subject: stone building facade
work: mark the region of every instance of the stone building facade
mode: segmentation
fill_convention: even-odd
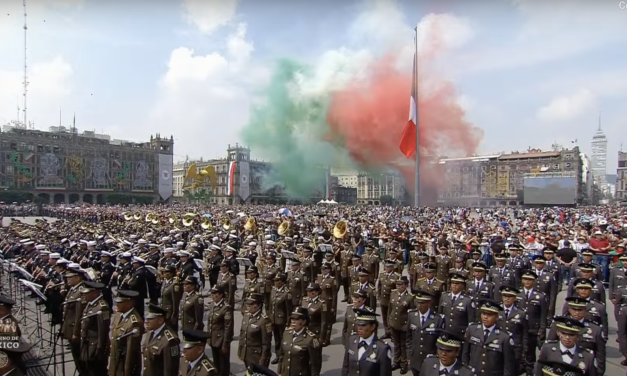
[[[109,136],[96,134],[88,131],[79,134],[76,130],[63,127],[54,127],[49,131],[34,130],[23,127],[7,125],[0,134],[0,189],[30,192],[44,203],[84,203],[103,204],[107,202],[107,196],[116,194],[140,197],[145,201],[149,198],[156,202],[160,199],[170,199],[172,191],[172,175],[173,137],[164,138],[159,135],[151,136],[149,141],[140,143],[116,140],[111,140]]]

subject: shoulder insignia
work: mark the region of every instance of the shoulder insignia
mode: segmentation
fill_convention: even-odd
[[[224,317],[226,320],[230,320],[232,317],[230,310],[227,310],[227,312],[225,312]]]
[[[173,288],[175,292],[178,292],[180,287],[179,287],[178,283],[174,282]]]
[[[433,354],[427,354],[426,358],[437,358],[437,355]]]
[[[207,359],[203,359],[201,362],[202,366],[204,367],[207,372],[214,370],[214,369],[211,364]]]
[[[269,322],[267,323],[265,328],[267,332],[271,334],[272,332],[272,323]]]
[[[426,279],[424,276],[423,278],[419,278],[418,281],[425,281]]]
[[[137,318],[133,313],[130,318],[131,318],[131,322],[134,323],[138,323],[138,319]]]
[[[100,306],[103,307],[108,307],[107,303],[103,300],[100,300]]]
[[[395,271],[395,275],[396,275],[400,277],[401,277],[401,274],[396,272]]]
[[[437,281],[441,283],[444,283],[444,281],[436,278]]]
[[[556,340],[546,340],[545,343],[558,343],[558,341]]]
[[[261,315],[260,315],[263,319],[267,319],[268,317],[265,313],[261,313]]]
[[[170,348],[170,353],[171,357],[178,357],[179,355],[180,350],[178,344],[175,345]]]
[[[164,334],[166,337],[168,341],[172,341],[175,338],[172,332],[168,329],[167,328],[164,332]]]

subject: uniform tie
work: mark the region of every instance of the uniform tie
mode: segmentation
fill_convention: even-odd
[[[367,348],[367,342],[365,340],[361,340],[359,343],[359,348]]]
[[[425,315],[422,315],[421,318],[421,326],[424,326],[426,319]]]
[[[487,340],[488,337],[490,333],[490,330],[489,329],[485,329],[484,332],[484,341]]]
[[[452,303],[454,304],[457,298],[456,294],[455,296],[454,294],[452,298]]]
[[[505,312],[505,318],[508,318],[509,316],[510,309],[506,309]]]
[[[526,294],[526,299],[528,300],[530,296],[530,291],[527,291]]]
[[[561,352],[562,355],[566,355],[572,359],[574,355],[568,350],[564,351]]]
[[[448,375],[449,373],[448,369],[446,368],[443,369],[439,371],[439,375]]]

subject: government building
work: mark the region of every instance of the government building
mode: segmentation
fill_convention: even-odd
[[[113,139],[109,136],[87,131],[80,133],[75,128],[57,127],[50,127],[48,131],[30,129],[18,123],[14,122],[4,126],[0,133],[0,199],[12,197],[29,197],[35,201],[43,203],[69,204],[82,203],[100,204],[169,202],[172,196],[172,176],[173,138],[156,135],[144,142],[133,142]]]

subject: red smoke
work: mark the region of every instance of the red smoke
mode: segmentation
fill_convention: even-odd
[[[415,164],[405,159],[406,163],[398,163],[404,159],[399,147],[402,131],[409,117],[409,104],[412,76],[411,71],[401,72],[394,68],[395,54],[391,54],[371,65],[368,80],[358,80],[348,85],[346,89],[335,93],[332,98],[327,119],[330,129],[328,140],[341,140],[355,162],[365,168],[374,168],[386,166],[396,167],[403,173],[409,190],[413,191],[415,175]],[[443,79],[429,76],[429,89],[421,88],[421,74],[419,74],[418,110],[420,139],[419,146],[421,165],[421,187],[432,187],[442,185],[442,174],[436,173],[431,163],[441,156],[456,157],[472,155],[476,152],[484,132],[467,121],[464,110],[457,104],[457,94],[453,84]],[[432,55],[433,51],[426,56],[421,56],[421,64]],[[429,47],[433,48],[438,43],[434,43]]]

